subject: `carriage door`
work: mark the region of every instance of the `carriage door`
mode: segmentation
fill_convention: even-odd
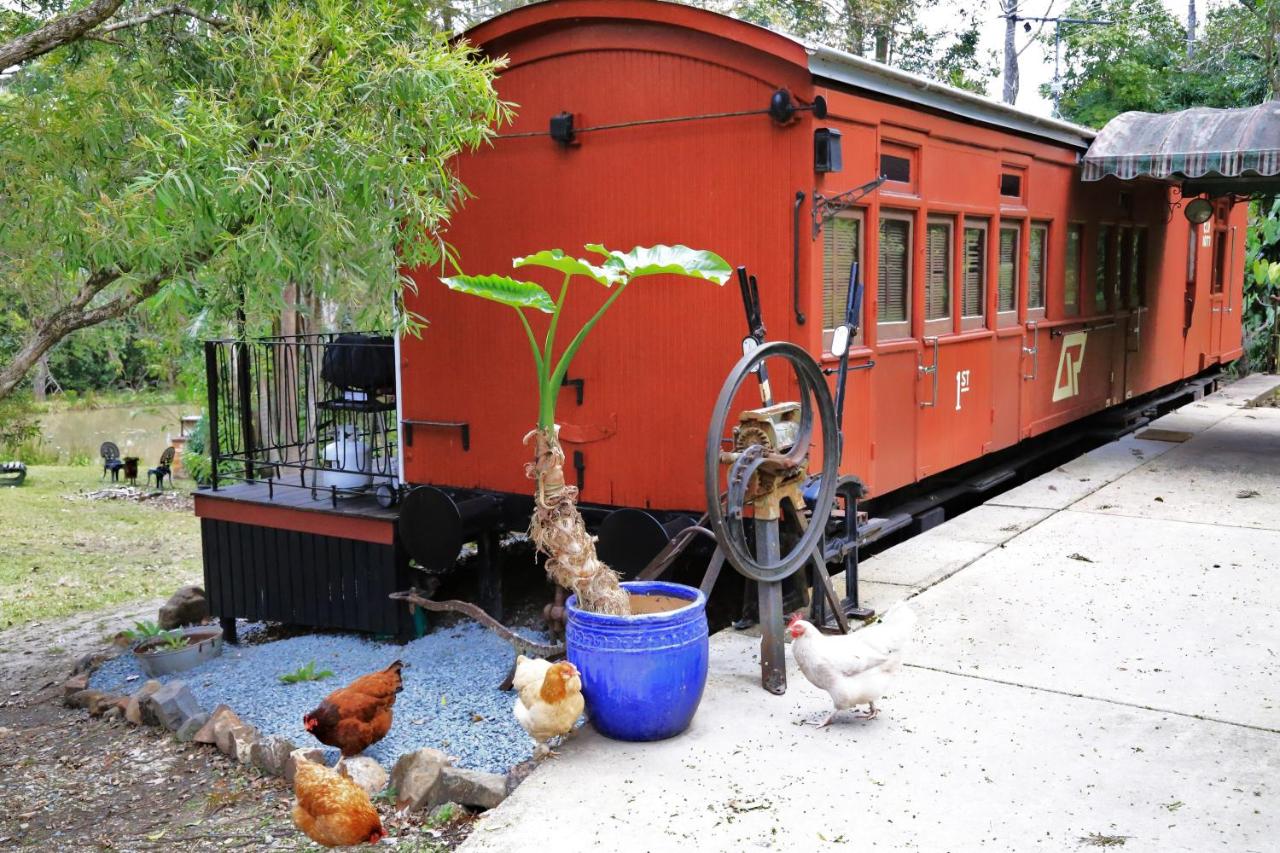
[[[1128,314],[1122,321],[1124,350],[1122,383],[1124,399],[1128,399],[1145,386],[1141,373],[1144,364],[1143,349],[1144,338],[1150,343],[1150,334],[1146,326],[1148,309],[1147,280],[1148,261],[1147,254],[1147,231],[1145,227],[1121,228],[1119,297]]]

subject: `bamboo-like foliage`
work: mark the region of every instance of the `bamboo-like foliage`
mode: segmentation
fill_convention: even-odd
[[[547,572],[555,582],[577,594],[579,606],[592,612],[622,615],[630,613],[628,596],[619,586],[618,575],[596,557],[594,539],[587,532],[576,506],[577,488],[564,484],[564,454],[558,439],[555,416],[559,387],[584,339],[634,279],[657,275],[676,275],[724,284],[732,273],[728,264],[715,253],[676,246],[637,247],[626,253],[592,243],[585,248],[603,258],[599,264],[565,254],[561,249],[546,250],[513,260],[513,267],[543,267],[564,275],[556,300],[537,283],[495,275],[457,275],[440,279],[450,288],[514,308],[525,332],[536,367],[539,403],[536,428],[525,436],[525,443],[534,445],[534,460],[526,466],[526,474],[535,481],[535,507],[530,529],[530,538],[547,559]],[[557,357],[556,350],[557,327],[568,295],[570,281],[579,275],[612,290],[599,309],[581,327]],[[552,315],[545,338],[540,343],[523,311],[528,307]]]

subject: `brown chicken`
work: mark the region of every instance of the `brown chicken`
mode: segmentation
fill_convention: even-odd
[[[385,834],[378,814],[365,790],[348,778],[322,765],[306,760],[298,760],[294,784],[296,800],[292,813],[294,824],[311,839],[327,847],[344,846],[378,842]]]
[[[402,690],[401,661],[397,660],[383,671],[362,676],[349,685],[330,694],[315,709],[303,716],[304,727],[323,744],[339,748],[345,758],[357,755],[386,735],[392,723],[392,709],[397,693]]]

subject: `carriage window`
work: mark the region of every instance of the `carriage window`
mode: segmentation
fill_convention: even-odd
[[[1032,224],[1030,231],[1028,280],[1028,310],[1044,309],[1045,305],[1045,283],[1047,271],[1047,246],[1048,226],[1043,224]]]
[[[964,328],[974,328],[981,327],[985,318],[986,250],[987,225],[984,221],[971,219],[965,221],[962,266],[963,270],[962,293],[962,315]]]
[[[1224,288],[1226,264],[1226,232],[1222,230],[1216,230],[1214,234],[1214,254],[1211,285],[1211,293],[1222,293]]]
[[[1105,313],[1108,308],[1108,291],[1113,275],[1113,261],[1112,250],[1113,242],[1112,226],[1103,225],[1099,228],[1095,250],[1095,273],[1094,308],[1096,313]]]
[[[926,242],[925,297],[925,321],[945,321],[950,319],[953,219],[930,219],[927,228]],[[943,331],[947,323],[939,323],[937,331]]]
[[[882,213],[879,226],[878,273],[878,322],[881,338],[904,337],[910,335],[909,318],[911,269],[912,221],[909,214],[899,213]]]
[[[999,254],[997,308],[998,312],[1011,312],[1017,310],[1018,270],[1018,263],[1020,228],[1017,224],[1001,224],[999,238]]]
[[[1132,242],[1133,236],[1132,228],[1122,227],[1117,230],[1117,244],[1113,252],[1117,260],[1118,279],[1115,288],[1117,300],[1117,307],[1121,306],[1130,307],[1131,284],[1133,268]]]
[[[917,159],[918,148],[883,140],[880,147],[880,174],[886,178],[887,184],[884,189],[891,192],[908,193],[916,193]]]
[[[1064,262],[1064,313],[1070,316],[1079,315],[1081,273],[1082,268],[1081,257],[1084,242],[1083,235],[1083,225],[1073,224],[1068,226]]]
[[[823,273],[823,306],[824,352],[829,351],[833,329],[844,322],[851,268],[854,261],[861,261],[861,214],[843,214],[830,219],[823,227],[824,250]],[[860,329],[853,343],[862,343],[862,335]]]
[[[1021,183],[1022,185],[1021,175],[1012,173],[1002,173],[1000,177],[1000,195],[1005,197],[1014,198],[1021,198],[1022,194]]]
[[[1147,306],[1146,286],[1147,266],[1147,232],[1145,228],[1136,228],[1133,233],[1131,277],[1129,283],[1129,303],[1131,307]]]

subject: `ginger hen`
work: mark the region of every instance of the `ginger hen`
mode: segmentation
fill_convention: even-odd
[[[564,661],[552,664],[540,659],[527,659],[520,655],[512,685],[519,691],[513,707],[515,718],[536,743],[535,756],[555,755],[548,745],[549,740],[568,734],[572,730],[584,709],[581,680],[574,664]]]
[[[348,778],[319,764],[301,758],[297,763],[294,785],[296,801],[291,814],[296,827],[313,840],[327,847],[344,846],[378,842],[385,834],[378,814],[365,790]]]
[[[355,756],[386,735],[392,723],[392,709],[397,693],[402,690],[401,661],[397,660],[383,671],[362,676],[347,686],[333,692],[303,718],[304,726],[320,743],[339,748],[344,757]]]

